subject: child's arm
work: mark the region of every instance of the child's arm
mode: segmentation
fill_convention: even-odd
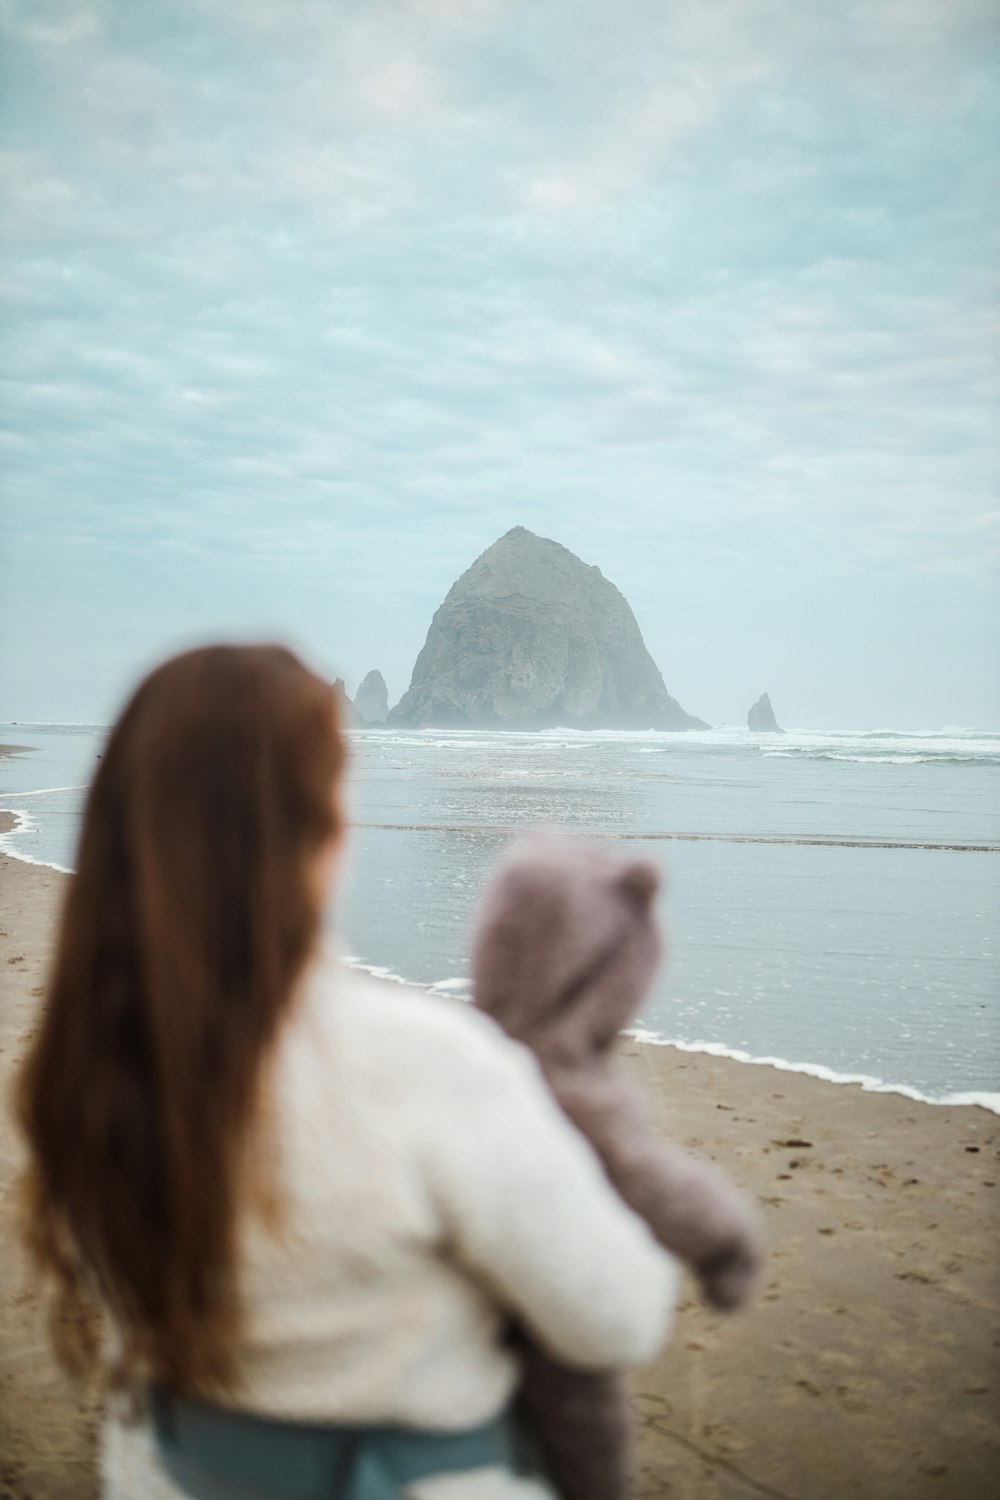
[[[751,1199],[735,1187],[717,1167],[660,1138],[638,1091],[618,1073],[604,1068],[550,1077],[555,1094],[569,1117],[590,1140],[622,1198],[646,1221],[662,1245],[693,1267],[707,1300],[720,1309],[735,1309],[749,1298],[763,1259],[763,1235],[760,1214]]]

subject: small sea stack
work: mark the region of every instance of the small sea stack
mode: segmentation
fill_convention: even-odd
[[[768,694],[765,692],[749,709],[747,719],[749,731],[764,733],[784,733],[783,729],[777,723]]]
[[[345,681],[339,676],[333,683],[333,691],[343,717],[343,722],[349,725],[355,722],[355,712],[354,705],[347,693]]]
[[[355,696],[354,707],[362,723],[371,724],[383,723],[387,719],[389,711],[387,686],[381,673],[377,669],[368,672],[358,688]]]

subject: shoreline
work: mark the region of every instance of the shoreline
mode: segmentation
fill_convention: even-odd
[[[966,1090],[933,1097],[908,1084],[883,1080],[873,1075],[840,1073],[824,1064],[753,1055],[741,1049],[710,1041],[688,1041],[664,1036],[637,1022],[623,1031],[623,1036],[643,1046],[666,1047],[692,1054],[726,1058],[745,1065],[771,1068],[780,1073],[801,1074],[839,1086],[857,1086],[865,1092],[878,1094],[889,1093],[936,1107],[978,1107],[1000,1116],[1000,1090]],[[35,827],[29,813],[0,806],[0,855],[36,868],[48,869],[59,874],[72,874],[70,868],[36,858],[12,847],[10,843],[20,832]],[[464,999],[460,986],[467,985],[467,980],[450,979],[428,983],[413,981],[382,966],[369,964],[359,958],[349,957],[346,961],[378,978],[434,993],[456,993]],[[0,759],[19,747],[0,745]]]
[[[718,1163],[757,1197],[765,1216],[771,1253],[757,1300],[746,1313],[724,1318],[703,1308],[687,1278],[675,1333],[658,1360],[633,1378],[639,1469],[635,1500],[682,1494],[695,1500],[990,1500],[1000,1464],[1000,1426],[997,1415],[1000,1300],[995,1251],[1000,1225],[1000,1121],[982,1108],[938,1106],[715,1056],[625,1040],[622,1063],[643,1086],[663,1132]],[[0,1356],[0,1487],[11,1500],[97,1500],[96,1413],[55,1369],[47,1345],[42,1304],[29,1288],[13,1229],[12,1185],[22,1158],[6,1106],[0,1124],[0,1292],[5,1336]],[[46,867],[0,856],[0,1085],[7,1103],[11,1079],[35,1025],[65,877]]]
[[[621,1032],[622,1040],[642,1046],[669,1048],[681,1053],[721,1058],[744,1065],[770,1068],[779,1074],[798,1074],[840,1087],[858,1087],[865,1093],[893,1094],[912,1101],[937,1107],[977,1107],[1000,1116],[1000,1091],[980,1090],[963,1091],[936,1098],[923,1093],[911,1085],[887,1082],[871,1075],[840,1073],[820,1063],[796,1062],[774,1057],[757,1056],[725,1044],[706,1041],[690,1042],[665,1036],[636,1023]],[[467,1000],[470,981],[466,978],[453,978],[425,983],[413,981],[383,966],[369,964],[354,956],[345,956],[344,961],[379,979],[431,993]]]
[[[11,847],[9,841],[17,837],[20,832],[32,830],[35,826],[29,814],[18,809],[0,807],[0,855],[31,867],[50,870],[61,875],[73,874],[71,869],[51,861],[44,861]]]

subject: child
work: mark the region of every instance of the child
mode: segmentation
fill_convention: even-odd
[[[551,832],[528,835],[509,852],[486,890],[473,939],[474,1000],[512,1037],[533,1049],[560,1107],[590,1141],[618,1192],[647,1222],[658,1241],[693,1268],[707,1301],[721,1309],[736,1308],[747,1300],[761,1263],[762,1241],[756,1210],[716,1168],[659,1139],[638,1089],[615,1061],[615,1044],[621,1030],[635,1015],[654,975],[662,946],[651,906],[660,880],[654,865]],[[559,1365],[523,1338],[525,1361],[521,1408],[546,1458],[551,1478],[566,1500],[626,1500],[629,1476],[628,1402],[623,1381],[615,1375],[577,1371]]]

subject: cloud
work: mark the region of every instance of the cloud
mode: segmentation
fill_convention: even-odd
[[[69,223],[68,210],[78,194],[71,182],[52,169],[40,153],[31,151],[1,151],[0,156],[0,212],[3,218],[5,236],[12,241],[50,236]]]
[[[329,211],[342,223],[361,223],[390,213],[402,197],[402,185],[391,177],[353,161],[337,146],[326,144],[314,148],[300,147],[274,159],[269,175],[278,193],[299,197],[320,212]]]
[[[13,11],[16,19],[17,10],[14,6],[7,6],[8,16],[4,17],[5,29],[15,30],[26,40],[46,48],[58,48],[69,47],[96,34],[99,28],[99,19],[93,10],[77,10],[70,6],[53,7],[54,11],[59,18],[48,21],[25,19],[18,24],[15,18],[12,25],[8,13]]]
[[[689,67],[668,70],[668,82],[659,82],[635,100],[628,100],[607,118],[597,140],[583,156],[532,176],[522,191],[526,205],[543,212],[566,212],[601,209],[621,196],[634,192],[671,162],[678,150],[716,119],[738,91],[759,84],[768,71],[763,62],[747,56],[712,70]]]

